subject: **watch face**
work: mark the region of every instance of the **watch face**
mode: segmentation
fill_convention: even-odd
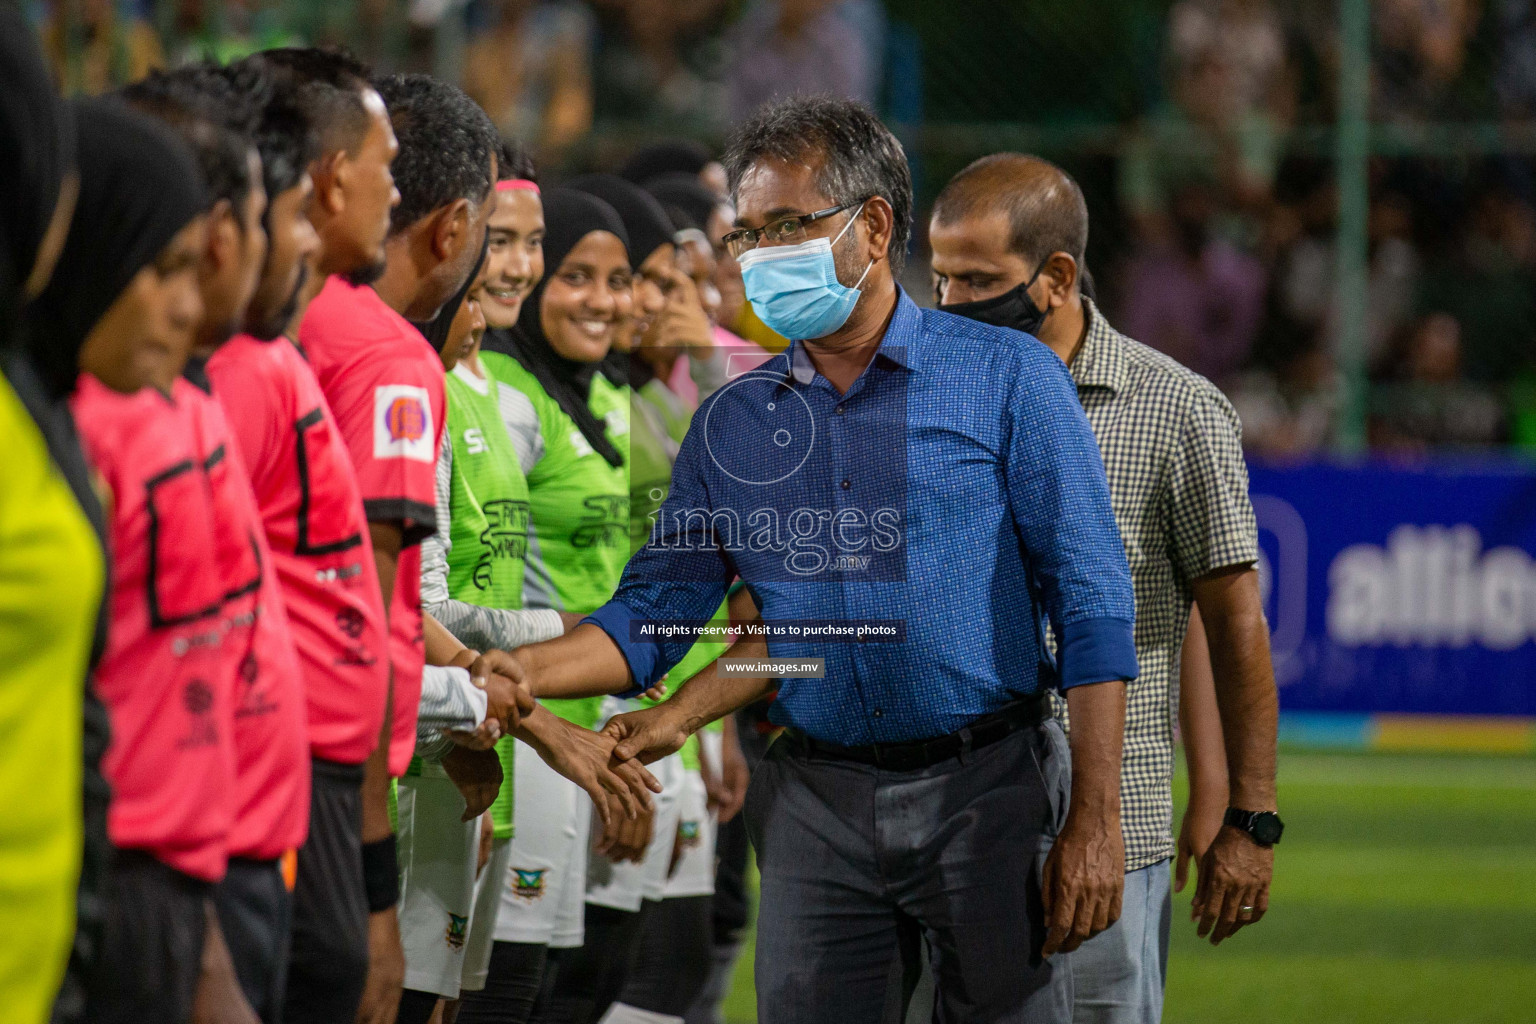
[[[1265,845],[1273,845],[1280,840],[1283,830],[1283,824],[1278,815],[1272,812],[1264,812],[1255,816],[1250,833],[1256,841]]]

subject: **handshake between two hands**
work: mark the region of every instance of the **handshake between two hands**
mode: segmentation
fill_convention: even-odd
[[[465,822],[485,812],[495,799],[504,775],[493,745],[504,735],[514,735],[530,745],[553,769],[588,792],[605,829],[597,850],[620,859],[641,858],[649,839],[652,793],[661,792],[661,785],[643,765],[679,748],[688,735],[684,731],[671,751],[631,746],[616,752],[616,746],[635,732],[624,720],[632,715],[618,715],[599,733],[562,720],[538,706],[535,682],[515,653],[495,649],[479,655],[466,650],[461,657],[474,685],[487,694],[487,718],[473,731],[448,731],[456,746],[443,760],[444,769],[466,799]],[[666,695],[665,687],[657,686],[644,695],[656,700]],[[631,714],[649,716],[658,707]]]

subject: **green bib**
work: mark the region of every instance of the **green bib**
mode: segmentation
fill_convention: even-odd
[[[636,392],[636,399],[642,399],[661,414],[667,434],[674,442],[681,444],[691,423],[693,412],[685,400],[670,389],[659,379],[652,378]]]
[[[608,423],[608,438],[627,459],[615,468],[589,445],[572,419],[547,395],[532,373],[511,357],[485,352],[481,361],[498,380],[526,395],[536,414],[543,454],[526,474],[531,512],[523,593],[524,606],[585,613],[595,610],[612,598],[629,555],[629,435],[627,389],[616,388],[599,373],[594,375],[589,402],[593,413]],[[544,701],[551,712],[585,728],[593,728],[600,717],[602,697]]]
[[[491,609],[514,610],[522,608],[525,567],[531,511],[528,483],[522,472],[498,407],[496,378],[488,368],[485,393],[479,391],[469,372],[456,370],[447,375],[448,410],[446,424],[452,447],[450,506],[452,523],[448,584],[450,598]]]
[[[487,608],[513,611],[521,608],[530,515],[529,489],[501,415],[495,373],[482,363],[488,378],[481,383],[465,366],[447,374],[446,430],[452,449],[450,486],[451,542],[448,558],[448,588],[451,599]],[[503,783],[491,809],[496,839],[513,836],[515,757],[515,738],[508,736],[499,741],[496,749],[503,768]]]
[[[630,543],[632,552],[638,552],[648,541],[657,514],[669,493],[672,470],[679,444],[669,435],[667,423],[659,409],[645,398],[643,389],[634,395],[630,418],[631,425],[630,522]]]

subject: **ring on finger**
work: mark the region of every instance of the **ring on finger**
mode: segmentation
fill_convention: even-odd
[[[1245,905],[1239,907],[1239,913],[1245,918],[1250,918],[1253,914],[1256,908],[1253,906]]]

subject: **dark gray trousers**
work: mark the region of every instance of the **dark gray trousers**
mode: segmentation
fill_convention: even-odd
[[[1059,724],[1049,721],[959,758],[920,771],[897,772],[811,755],[790,736],[776,742],[753,777],[745,810],[762,877],[755,974],[761,1024],[879,1024],[886,1010],[890,979],[899,959],[915,966],[915,939],[920,933],[931,955],[937,984],[936,1021],[972,1024],[1067,1024],[1072,1016],[1071,968],[1063,956],[1045,962],[1038,953],[1045,933],[1040,891],[1040,870],[1067,813],[1070,775],[1068,746]]]
[[[216,887],[214,900],[220,926],[242,989],[254,1011],[264,1024],[281,1024],[287,977],[292,925],[292,898],[285,885],[279,862],[231,857],[224,880]]]
[[[288,1024],[349,1024],[356,1016],[368,970],[368,913],[361,855],[361,801],[362,765],[343,765],[314,757],[312,761],[312,790],[309,834],[298,852],[289,969],[282,1019]]]
[[[190,1024],[206,933],[206,903],[213,889],[209,883],[187,876],[140,850],[120,850],[113,852],[107,875],[104,932],[82,1020],[95,1024]]]

